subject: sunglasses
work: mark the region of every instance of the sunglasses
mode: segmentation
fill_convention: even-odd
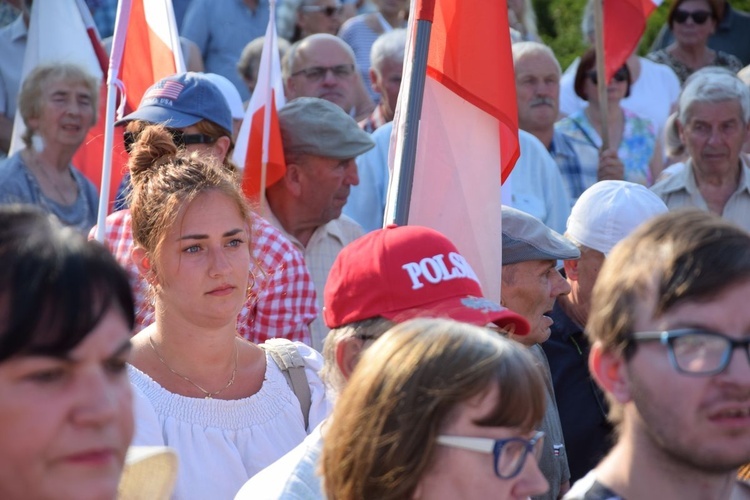
[[[174,142],[177,147],[182,147],[193,144],[213,144],[217,139],[206,134],[186,134],[179,130],[170,129],[168,130]],[[130,153],[134,144],[138,140],[139,134],[135,134],[126,130],[124,133],[124,144],[126,152]]]
[[[673,15],[673,20],[678,23],[683,24],[689,19],[687,18],[692,18],[693,22],[700,25],[705,23],[712,15],[711,11],[700,10],[691,12],[682,10],[676,10]]]
[[[627,81],[628,77],[628,72],[626,68],[622,66],[613,76],[613,80],[619,82],[623,82]],[[586,73],[586,76],[592,81],[594,85],[598,85],[598,79],[597,74],[595,70],[591,70]]]
[[[341,13],[342,7],[340,6],[324,6],[306,5],[300,7],[300,10],[306,12],[318,12],[322,13],[327,17],[332,17]]]

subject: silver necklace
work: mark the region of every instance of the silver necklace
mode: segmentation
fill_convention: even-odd
[[[170,367],[160,354],[155,345],[151,336],[149,336],[149,342],[157,357],[160,361],[168,370],[191,384],[205,394],[205,399],[212,399],[212,398],[228,388],[234,383],[238,366],[238,349],[236,341],[234,342],[235,350],[235,358],[234,367],[230,379],[226,385],[217,391],[209,392],[186,376],[181,374]]]

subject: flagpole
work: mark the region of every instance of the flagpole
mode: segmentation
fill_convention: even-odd
[[[266,57],[266,73],[265,92],[266,90],[263,124],[261,169],[260,188],[260,205],[263,216],[267,209],[265,196],[267,173],[267,169],[269,157],[271,106],[274,105],[272,97],[273,91],[271,84],[271,71],[272,57]],[[269,22],[274,24],[273,32],[276,33],[275,24],[275,18],[276,0],[270,0],[270,9]],[[276,46],[276,40],[274,37],[270,49],[271,51],[278,50]]]
[[[109,197],[112,161],[116,102],[118,74],[124,46],[124,42],[129,22],[131,4],[130,0],[119,0],[118,5],[107,74],[107,99],[102,172],[95,238],[100,242],[104,242],[106,220],[109,210]]]
[[[411,14],[416,16],[416,36],[411,77],[408,92],[408,103],[403,135],[404,139],[400,165],[401,171],[396,200],[394,222],[399,225],[406,225],[408,221],[411,195],[413,183],[419,125],[422,107],[430,39],[435,4],[435,0],[422,0],[417,11]]]
[[[603,15],[602,0],[593,0],[593,8],[595,23],[595,39],[596,61],[597,88],[601,120],[601,127],[602,151],[609,148],[608,109],[607,85],[605,67],[605,53],[603,35]]]

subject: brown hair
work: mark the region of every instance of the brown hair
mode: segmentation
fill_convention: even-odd
[[[454,414],[459,404],[495,388],[499,388],[497,404],[488,415],[475,423],[480,426],[503,426],[531,430],[539,424],[545,412],[544,382],[537,366],[522,346],[480,327],[443,319],[415,319],[395,326],[364,353],[334,409],[332,422],[325,435],[321,463],[326,493],[329,499],[399,499],[411,497],[432,462],[438,435]]]
[[[590,48],[581,56],[574,80],[574,89],[577,96],[586,101],[590,100],[584,89],[585,82],[588,77],[588,73],[595,68],[596,58],[596,49]],[[622,68],[624,68],[627,74],[627,89],[624,97],[628,97],[630,94],[630,90],[632,83],[632,77],[627,64],[623,64]]]
[[[606,260],[594,287],[591,313],[586,330],[591,341],[599,342],[605,350],[632,356],[635,346],[630,341],[634,328],[634,318],[645,313],[651,313],[653,318],[659,317],[675,306],[686,301],[700,301],[714,296],[721,291],[739,282],[750,279],[750,234],[716,215],[696,209],[683,209],[661,215],[644,224],[616,246]],[[652,312],[641,307],[650,301],[654,302]]]
[[[723,0],[706,0],[709,6],[713,20],[717,23],[723,18],[724,12],[724,4]],[[674,0],[670,5],[667,16],[667,23],[671,31],[673,29],[675,12],[683,2],[687,0]]]
[[[18,109],[27,128],[23,136],[24,145],[28,148],[32,148],[32,139],[35,132],[29,125],[29,120],[41,117],[43,101],[43,93],[46,85],[52,82],[62,81],[72,83],[82,83],[90,93],[91,103],[93,110],[92,126],[96,123],[98,115],[99,83],[97,79],[80,66],[72,63],[49,63],[36,66],[24,80],[18,98]]]
[[[248,220],[250,212],[245,199],[234,178],[211,157],[203,158],[197,153],[190,153],[175,146],[171,135],[163,125],[149,125],[142,130],[131,152],[129,167],[133,186],[130,204],[134,242],[148,252],[154,261],[158,261],[159,248],[168,229],[175,222],[182,207],[186,206],[199,195],[210,190],[220,191],[235,202],[243,219]]]

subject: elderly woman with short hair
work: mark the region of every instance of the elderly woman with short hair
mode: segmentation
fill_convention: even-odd
[[[86,233],[95,224],[98,206],[98,193],[96,187],[71,164],[74,155],[83,142],[90,128],[96,123],[99,85],[97,80],[80,67],[67,63],[52,63],[36,67],[25,79],[19,97],[19,110],[26,126],[26,131],[23,137],[25,148],[12,156],[0,165],[0,204],[17,203],[33,204],[54,215],[64,224]]]

